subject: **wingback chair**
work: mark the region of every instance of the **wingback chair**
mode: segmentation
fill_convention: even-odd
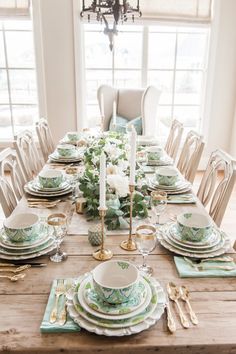
[[[104,107],[104,129],[105,131],[109,130],[109,125],[113,112],[113,102],[116,101],[117,109],[116,114],[126,119],[131,120],[140,116],[142,117],[142,127],[143,135],[153,135],[155,132],[157,110],[159,99],[161,93],[158,89],[153,86],[150,86],[145,89],[123,89],[115,88],[107,85],[103,85],[98,88],[97,96],[101,113],[101,97],[103,93]]]

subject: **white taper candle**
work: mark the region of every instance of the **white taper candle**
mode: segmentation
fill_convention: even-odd
[[[106,157],[103,151],[100,157],[100,190],[99,188],[100,196],[99,205],[100,209],[106,209]]]
[[[132,128],[130,142],[131,147],[130,156],[130,185],[135,185],[135,179],[136,161],[136,139],[137,137],[136,130]]]

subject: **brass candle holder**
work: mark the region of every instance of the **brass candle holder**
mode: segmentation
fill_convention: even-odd
[[[128,251],[133,251],[137,249],[136,245],[132,238],[132,221],[133,203],[133,197],[135,189],[135,185],[129,185],[130,197],[130,221],[129,236],[127,240],[121,242],[120,247]]]
[[[97,260],[102,261],[111,259],[113,256],[113,254],[111,250],[107,249],[104,248],[104,229],[105,225],[104,220],[106,214],[106,210],[108,209],[99,209],[99,214],[101,218],[101,223],[102,241],[101,248],[99,249],[93,253],[93,257]]]

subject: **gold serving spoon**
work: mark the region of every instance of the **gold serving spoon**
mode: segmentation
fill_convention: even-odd
[[[179,291],[180,289],[181,298],[184,302],[185,301],[188,307],[191,320],[194,325],[197,325],[198,323],[198,319],[195,313],[192,308],[189,299],[190,301],[190,295],[189,291],[186,286],[180,286]]]
[[[187,319],[182,310],[178,300],[179,300],[181,296],[178,288],[173,282],[169,282],[167,286],[167,291],[170,299],[175,302],[177,307],[181,322],[182,326],[185,328],[189,328],[189,323]]]
[[[2,275],[0,275],[0,278],[5,278],[9,279],[9,280],[14,282],[20,280],[18,279],[22,279],[24,278],[26,274],[24,273],[19,273],[21,274],[16,274],[12,276]]]

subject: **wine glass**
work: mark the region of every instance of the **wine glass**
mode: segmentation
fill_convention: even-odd
[[[157,223],[159,226],[160,222],[160,217],[161,213],[163,213],[166,208],[167,204],[167,194],[165,191],[157,190],[151,192],[151,205],[152,211],[156,214],[157,218]]]
[[[147,166],[148,162],[148,155],[146,151],[142,150],[142,151],[137,152],[137,158],[138,162],[142,165],[144,171],[144,167]]]
[[[138,266],[137,268],[145,274],[149,276],[152,275],[153,271],[152,267],[146,264],[146,258],[149,254],[149,253],[153,251],[156,246],[156,228],[152,225],[141,225],[137,227],[136,231],[135,240],[136,246],[138,250],[142,255],[143,257],[143,261],[142,265]]]
[[[72,201],[75,202],[76,196],[76,190],[78,179],[78,168],[76,167],[69,167],[66,169],[67,179],[70,184],[72,188]]]
[[[52,228],[53,229],[52,236],[54,240],[55,244],[57,248],[56,252],[54,255],[50,256],[50,260],[54,262],[60,262],[68,258],[66,253],[61,251],[60,247],[63,240],[66,234],[67,230],[67,217],[65,214],[61,213],[56,213],[48,216],[47,222]]]

